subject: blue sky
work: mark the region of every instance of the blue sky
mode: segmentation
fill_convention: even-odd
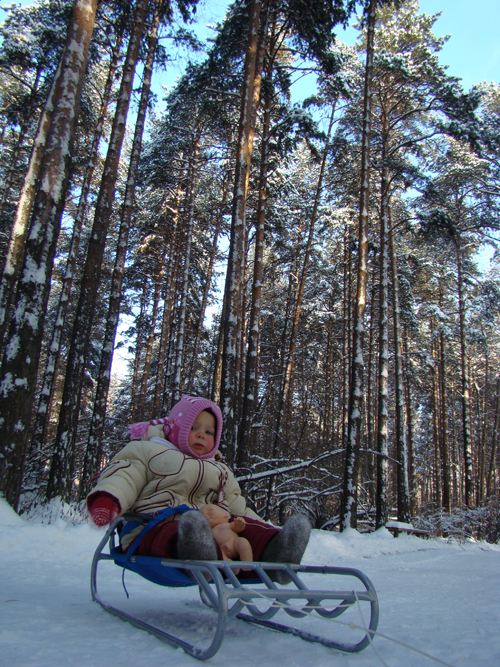
[[[441,55],[441,63],[449,66],[449,73],[462,78],[466,88],[483,80],[500,82],[500,40],[498,36],[498,28],[500,24],[500,0],[420,0],[421,11],[431,15],[442,10],[442,14],[435,25],[435,34],[452,36],[443,49]],[[204,24],[215,18],[221,18],[224,14],[224,8],[230,3],[223,0],[203,0],[197,12]],[[15,4],[32,5],[32,0],[24,0]],[[0,8],[0,22],[7,14]],[[347,41],[341,29],[338,35],[340,39]]]
[[[431,15],[442,9],[442,13],[434,27],[434,33],[440,36],[451,35],[450,40],[445,44],[441,53],[441,63],[449,65],[449,73],[462,78],[465,87],[470,88],[472,84],[484,81],[500,83],[500,41],[498,35],[500,23],[500,0],[420,0],[421,11]]]
[[[484,81],[500,83],[500,41],[498,37],[498,27],[500,23],[500,0],[428,0],[420,0],[420,12],[430,15],[441,13],[434,26],[434,33],[439,36],[451,35],[440,53],[440,61],[442,65],[448,65],[448,73],[463,80],[464,88],[469,89],[473,84]],[[356,31],[352,30],[345,32],[339,30],[337,34],[340,40],[353,44],[356,38]]]

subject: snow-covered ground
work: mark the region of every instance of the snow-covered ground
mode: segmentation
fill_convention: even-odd
[[[498,667],[500,660],[500,546],[483,543],[450,544],[443,540],[426,540],[403,535],[395,539],[384,529],[370,535],[361,535],[354,531],[342,534],[314,531],[304,559],[305,563],[347,566],[360,569],[371,579],[378,593],[380,604],[379,632],[400,643],[378,636],[371,647],[358,654],[342,654],[322,646],[246,624],[236,619],[230,621],[225,641],[218,654],[207,663],[219,667],[236,666],[337,667],[357,666],[418,667],[445,664],[461,667]],[[110,664],[122,667],[149,667],[174,664],[178,667],[200,664],[197,660],[106,613],[90,599],[89,574],[92,555],[103,531],[86,524],[74,525],[60,519],[49,525],[21,519],[0,498],[0,664],[16,667],[99,667]],[[195,587],[181,590],[153,587],[128,572],[126,584],[132,597],[127,601],[121,588],[119,568],[104,562],[105,571],[99,581],[101,592],[115,603],[120,599],[123,608],[146,605],[150,616],[170,625],[175,634],[192,630],[201,636],[213,622],[213,613],[201,604]],[[332,629],[349,639],[350,627],[335,625]],[[438,662],[411,650],[408,645],[434,657]]]

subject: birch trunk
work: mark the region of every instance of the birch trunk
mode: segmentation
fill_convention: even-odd
[[[43,331],[44,320],[50,287],[50,282],[55,251],[69,178],[72,146],[95,18],[97,0],[77,0],[74,6],[66,43],[36,142],[33,156],[25,183],[26,187],[21,199],[13,236],[17,242],[26,234],[21,229],[28,219],[33,199],[29,234],[26,239],[23,266],[18,283],[15,301],[15,316],[10,324],[9,336],[2,365],[0,387],[0,490],[11,505],[17,507],[20,493]],[[15,276],[18,257],[11,244],[8,272],[10,280]],[[45,142],[41,136],[49,127]]]

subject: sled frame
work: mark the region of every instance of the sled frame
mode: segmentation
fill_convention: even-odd
[[[124,565],[125,558],[115,546],[116,529],[124,519],[120,518],[112,523],[95,551],[91,568],[91,590],[92,600],[98,603],[104,610],[137,628],[146,631],[172,647],[181,648],[190,655],[200,660],[209,659],[216,654],[223,642],[229,618],[235,617],[246,622],[272,630],[293,635],[344,652],[352,653],[361,651],[371,643],[378,625],[379,609],[377,594],[370,580],[361,571],[352,568],[259,562],[174,560],[132,555]],[[210,645],[204,649],[192,644],[104,602],[99,595],[97,587],[97,574],[99,562],[111,560],[125,569],[143,568],[150,563],[165,572],[165,580],[160,585],[172,587],[178,586],[176,579],[184,573],[188,576],[181,585],[198,585],[201,601],[217,613],[217,626]],[[369,621],[363,619],[365,635],[358,643],[344,643],[271,620],[282,608],[290,617],[301,618],[314,612],[327,619],[334,619],[340,616],[350,607],[364,602],[369,603],[370,614]],[[300,574],[337,575],[355,578],[362,585],[359,590],[335,590],[309,589],[301,578]],[[280,587],[270,579],[270,571],[285,571],[295,587]],[[233,570],[242,568],[253,571],[255,579],[238,579]],[[269,607],[263,612],[255,603],[264,599],[269,602]],[[333,600],[336,606],[328,610],[321,604]],[[291,606],[291,602],[300,600],[306,603],[302,606]],[[173,584],[168,579],[173,575]],[[152,579],[153,583],[161,583]],[[248,613],[241,613],[245,609]]]

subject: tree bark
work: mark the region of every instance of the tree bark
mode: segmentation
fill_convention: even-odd
[[[291,380],[295,362],[296,343],[302,303],[314,235],[315,224],[321,195],[331,132],[333,125],[337,99],[332,105],[325,145],[318,180],[309,227],[303,262],[297,292],[292,319],[292,326],[290,337],[285,373],[285,379],[283,392],[284,396],[285,406],[290,405],[291,399]]]
[[[349,393],[349,409],[345,464],[341,510],[341,530],[351,527],[357,528],[357,488],[358,454],[361,439],[364,361],[363,356],[364,316],[366,301],[369,207],[370,152],[372,94],[372,82],[376,12],[376,0],[371,0],[368,7],[367,40],[367,55],[365,71],[361,172],[361,183],[359,217],[359,239],[356,301],[354,322],[352,376]]]
[[[162,324],[158,354],[158,358],[155,387],[152,408],[152,415],[159,416],[164,404],[164,385],[166,372],[168,349],[171,331],[176,287],[181,255],[180,238],[180,232],[178,224],[180,203],[182,192],[182,175],[179,180],[174,208],[172,210],[172,218],[169,238],[170,250],[167,271],[164,303],[163,307]]]
[[[47,144],[49,140],[53,114],[56,106],[60,108],[62,90],[61,86],[65,72],[61,69],[68,66],[67,44],[56,71],[49,95],[41,115],[28,166],[19,198],[4,266],[0,288],[0,345],[3,351],[4,345],[4,338],[10,323],[8,315],[12,308],[18,278],[25,255],[25,247],[29,229],[33,203],[37,192],[39,179],[46,153]]]
[[[102,453],[102,440],[104,429],[114,347],[119,317],[129,232],[134,202],[136,182],[142,146],[142,141],[151,90],[151,84],[154,60],[158,41],[158,29],[163,11],[164,0],[157,0],[148,38],[148,50],[144,67],[142,88],[135,128],[120,224],[119,235],[114,268],[112,278],[105,333],[101,357],[92,418],[84,462],[83,472],[79,487],[79,496],[82,501],[89,490],[92,477],[100,469]]]
[[[175,290],[179,273],[181,256],[181,248],[179,222],[179,211],[182,193],[182,174],[179,179],[174,207],[171,209],[172,217],[170,224],[170,232],[168,236],[170,249],[168,255],[167,269],[165,283],[165,295],[163,303],[163,310],[161,327],[160,342],[158,349],[158,358],[155,387],[151,414],[158,416],[165,406],[165,400],[164,389],[169,343],[171,336],[175,296]]]
[[[248,457],[251,432],[251,424],[257,399],[259,342],[260,334],[260,317],[262,289],[265,223],[266,217],[268,165],[269,138],[272,104],[272,79],[268,83],[268,91],[266,95],[262,131],[259,188],[254,256],[254,264],[248,344],[247,352],[240,437],[237,456],[238,464],[243,465]]]
[[[220,399],[224,423],[223,442],[231,461],[234,457],[235,448],[237,441],[237,420],[236,409],[239,378],[236,374],[238,343],[242,322],[242,315],[240,311],[244,251],[246,240],[245,219],[246,205],[254,132],[252,124],[253,112],[260,95],[260,78],[256,72],[261,4],[261,0],[252,0],[249,15],[249,32],[245,59],[238,135],[229,254],[226,277],[225,296],[226,304],[223,323],[224,333]]]
[[[199,167],[198,160],[199,145],[201,136],[201,126],[197,130],[197,136],[193,138],[193,144],[190,159],[190,166],[188,174],[188,195],[187,220],[185,232],[184,259],[182,280],[181,283],[181,295],[179,315],[179,325],[177,335],[175,359],[173,384],[172,387],[172,403],[179,401],[181,397],[181,390],[182,370],[185,336],[187,308],[187,303],[189,288],[189,274],[193,228],[194,222],[194,207],[197,188]]]
[[[464,472],[464,502],[467,507],[471,507],[474,500],[472,454],[471,423],[470,390],[469,378],[467,368],[467,351],[466,336],[465,313],[465,304],[463,274],[462,251],[459,236],[455,241],[457,260],[457,271],[459,310],[460,334],[460,360],[462,395],[462,416],[463,438]]]
[[[493,489],[492,485],[494,472],[496,465],[496,459],[498,443],[498,430],[500,419],[500,376],[497,380],[496,389],[496,402],[494,424],[491,439],[491,455],[486,486],[486,495],[488,499],[492,495]]]
[[[90,161],[85,174],[74,222],[71,242],[52,336],[48,350],[46,364],[29,451],[33,454],[41,449],[45,440],[47,425],[49,419],[54,387],[54,382],[59,364],[60,346],[64,329],[68,304],[74,278],[83,224],[87,207],[89,192],[99,156],[99,145],[101,140],[119,57],[123,31],[123,27],[118,35],[111,59],[108,75],[103,94],[99,117],[94,133],[90,155]]]
[[[388,280],[389,258],[388,235],[389,222],[388,218],[389,196],[389,171],[386,163],[387,157],[387,129],[383,118],[382,127],[382,165],[380,232],[379,307],[379,352],[378,393],[377,468],[376,521],[376,528],[384,527],[388,520],[389,505],[388,501],[389,479],[388,440],[389,399],[388,392],[389,360],[388,298],[389,292]]]
[[[140,374],[140,388],[138,393],[134,417],[134,421],[140,421],[144,418],[148,386],[150,375],[153,347],[156,335],[156,323],[158,315],[160,299],[163,281],[167,247],[166,237],[163,237],[157,261],[157,269],[155,273],[154,289],[152,309],[151,315],[149,319],[149,334],[147,338],[144,360]]]
[[[30,222],[30,231],[25,244],[23,266],[17,286],[15,316],[10,326],[8,342],[3,360],[0,387],[0,489],[9,503],[16,508],[18,504],[25,458],[43,331],[44,318],[48,299],[53,262],[69,178],[72,146],[95,18],[97,0],[77,0],[74,6],[66,44],[47,104],[25,183],[26,187],[21,199],[15,225],[19,225],[21,216],[26,222],[34,199]],[[14,278],[18,255],[16,249],[8,260],[10,268],[9,279]],[[22,232],[13,236],[18,240],[24,237]],[[42,130],[46,132],[46,141],[42,141]]]
[[[131,386],[131,397],[129,413],[131,421],[135,421],[135,416],[137,409],[137,402],[140,372],[142,364],[142,358],[143,346],[145,335],[145,322],[149,299],[148,294],[149,290],[148,281],[144,279],[143,283],[139,315],[137,319],[135,349]]]
[[[13,184],[15,174],[23,143],[27,133],[29,124],[34,108],[34,104],[43,67],[44,57],[39,63],[36,70],[35,79],[31,87],[31,91],[27,108],[23,115],[23,120],[20,127],[18,136],[16,140],[12,155],[11,162],[8,168],[7,173],[0,198],[0,220],[3,214],[4,208],[9,198],[10,190]]]
[[[123,70],[121,85],[99,193],[97,200],[93,226],[86,259],[68,359],[57,434],[47,488],[47,500],[60,495],[65,499],[69,500],[73,479],[74,446],[76,438],[83,380],[93,319],[94,303],[98,289],[107,233],[112,213],[120,157],[126,126],[126,121],[140,45],[144,29],[148,0],[139,0],[135,10],[132,31]]]
[[[397,502],[398,520],[402,522],[410,522],[411,518],[410,505],[408,447],[406,435],[404,375],[402,349],[402,341],[401,318],[399,296],[399,283],[397,261],[394,238],[394,228],[392,224],[390,203],[388,212],[389,218],[389,246],[391,269],[393,308],[394,347],[395,367],[395,393],[396,443],[398,465],[397,470]]]
[[[211,251],[206,272],[206,277],[200,311],[200,315],[195,338],[193,346],[193,350],[187,386],[188,395],[193,391],[194,381],[198,364],[198,358],[200,345],[203,332],[203,326],[205,318],[205,314],[212,281],[213,269],[217,252],[218,241],[223,219],[223,215],[226,204],[229,184],[227,171],[225,174],[221,202],[214,232]]]
[[[447,512],[451,511],[450,475],[449,468],[449,458],[448,427],[447,422],[448,418],[447,409],[446,372],[445,345],[444,336],[443,332],[440,332],[440,370],[439,374],[440,382],[440,392],[441,412],[440,425],[441,423],[440,436],[441,464],[442,472],[442,506]]]

